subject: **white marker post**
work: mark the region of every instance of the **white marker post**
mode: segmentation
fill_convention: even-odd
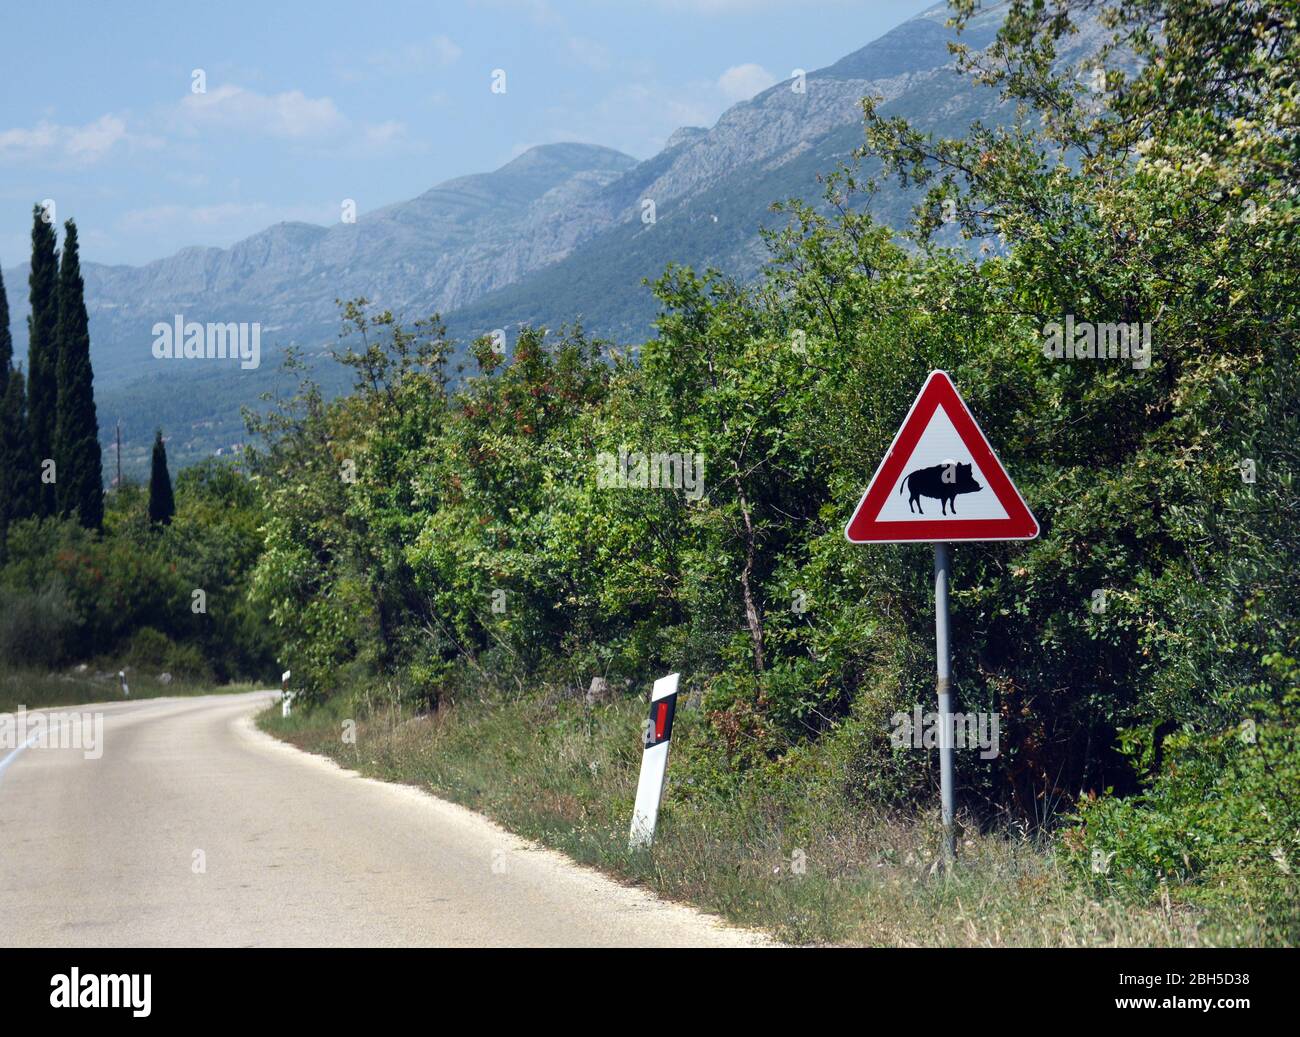
[[[129,697],[129,687],[126,680],[124,670],[118,672],[119,680],[122,693],[124,697]]]
[[[291,675],[291,671],[287,670],[282,673],[282,717],[289,717],[291,710],[292,693],[288,690],[288,685]]]
[[[679,674],[674,673],[657,680],[653,687],[649,717],[646,723],[643,738],[644,749],[629,838],[629,849],[646,848],[652,843],[665,782],[672,726],[675,713]]]

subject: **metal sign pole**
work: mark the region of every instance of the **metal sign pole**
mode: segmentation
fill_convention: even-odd
[[[949,600],[951,577],[951,545],[956,542],[1034,540],[1040,527],[946,372],[931,371],[844,529],[850,543],[931,543],[934,551],[937,679],[942,820],[944,832],[944,856],[950,863],[956,857],[955,810],[955,733],[952,700]],[[963,502],[960,518],[954,503],[960,494],[974,494],[971,509]],[[940,502],[937,515],[932,504],[922,506],[922,496]],[[904,490],[909,491],[905,509],[902,503]],[[970,457],[967,462],[956,460],[956,455]]]
[[[937,686],[940,733],[940,750],[941,812],[944,839],[945,858],[949,863],[956,859],[956,845],[954,827],[954,732],[951,695],[951,670],[949,608],[949,591],[951,579],[951,562],[949,544],[935,541],[934,550]]]

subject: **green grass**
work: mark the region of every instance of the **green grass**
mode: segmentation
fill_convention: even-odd
[[[115,671],[109,676],[96,676],[97,671],[92,667],[84,671],[51,672],[44,670],[0,669],[0,712],[10,712],[21,706],[30,709],[67,705],[108,702],[123,699]],[[178,678],[169,684],[159,683],[157,676],[135,673],[127,677],[131,700],[167,696],[188,696],[216,693],[231,693],[254,690],[253,684],[233,684],[216,687],[211,682],[192,681]]]
[[[445,707],[435,716],[410,716],[391,711],[357,723],[355,745],[343,738],[348,708],[338,698],[318,709],[281,719],[278,709],[262,714],[258,722],[269,732],[372,777],[414,785],[484,813],[514,831],[623,879],[794,943],[838,943],[889,946],[1168,946],[1260,943],[1261,919],[1212,915],[1171,895],[1154,904],[1098,899],[1073,880],[1047,843],[1024,834],[963,832],[959,865],[949,874],[936,867],[937,830],[926,820],[892,818],[849,805],[835,790],[833,752],[815,749],[777,775],[752,773],[723,795],[706,770],[716,762],[702,738],[704,727],[697,710],[679,710],[665,801],[653,850],[629,853],[626,841],[640,757],[639,730],[644,704],[625,700],[586,711],[580,702],[538,696],[493,704],[471,703]]]

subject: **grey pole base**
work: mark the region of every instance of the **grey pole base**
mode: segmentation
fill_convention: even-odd
[[[949,591],[951,579],[951,562],[949,544],[936,542],[934,548],[937,691],[940,732],[940,761],[941,807],[945,859],[949,864],[956,858],[956,841],[954,825],[954,786],[955,782],[954,731],[951,692],[951,665],[949,611]]]

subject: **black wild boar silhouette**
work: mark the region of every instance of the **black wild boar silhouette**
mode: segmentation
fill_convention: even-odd
[[[909,509],[924,515],[919,498],[923,496],[941,500],[942,514],[948,514],[949,508],[955,516],[955,497],[960,494],[979,492],[984,488],[973,478],[971,463],[945,463],[914,471],[907,475],[900,486],[900,495],[905,485],[909,493]]]

